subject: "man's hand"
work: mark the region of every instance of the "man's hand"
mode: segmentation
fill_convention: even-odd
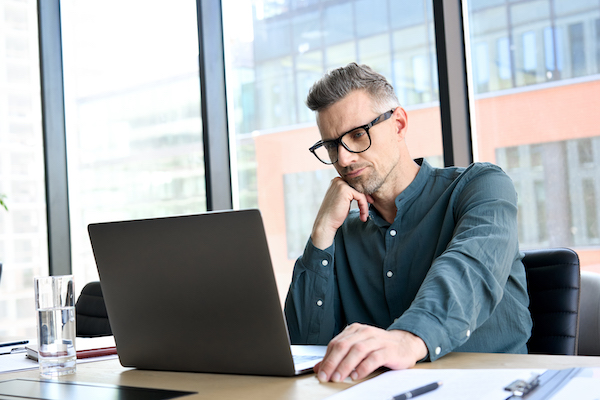
[[[378,368],[384,366],[393,369],[406,369],[412,367],[427,355],[427,347],[421,338],[409,332],[398,330],[389,331],[371,326],[354,323],[344,330],[329,343],[325,357],[314,369],[320,382],[341,382],[349,376],[354,380],[363,379]]]
[[[373,202],[372,197],[359,192],[352,188],[340,177],[336,177],[332,181],[322,203],[314,224],[311,239],[314,246],[322,250],[332,245],[336,232],[348,215],[352,201],[357,200],[361,220],[366,223],[368,216],[368,205]]]

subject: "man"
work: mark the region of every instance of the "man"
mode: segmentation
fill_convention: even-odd
[[[381,366],[396,369],[408,368],[425,359],[434,360],[452,351],[468,351],[526,353],[532,324],[528,308],[525,274],[518,247],[517,228],[517,200],[512,181],[499,167],[485,163],[476,163],[467,168],[433,168],[425,160],[412,160],[405,142],[409,121],[387,80],[369,68],[352,63],[327,74],[310,89],[307,106],[314,111],[322,139],[310,149],[323,163],[333,164],[340,176],[333,179],[320,208],[303,255],[297,260],[285,306],[286,317],[292,342],[298,344],[329,344],[326,356],[315,369],[319,381],[340,381],[346,378],[361,379]],[[359,209],[349,209],[354,200]]]

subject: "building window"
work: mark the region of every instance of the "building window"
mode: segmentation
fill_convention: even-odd
[[[536,36],[535,32],[531,31],[532,32],[527,32],[522,35],[522,42],[523,72],[524,76],[525,84],[531,84],[536,83],[537,65],[537,59]]]
[[[489,89],[489,82],[490,78],[489,67],[489,61],[488,48],[487,43],[483,42],[475,45],[474,51],[474,58],[473,62],[474,66],[474,78],[476,85],[475,89],[478,93],[487,92]]]
[[[585,37],[584,32],[584,23],[576,23],[568,26],[571,60],[572,76],[576,77],[585,75],[587,70],[586,65]]]
[[[591,138],[586,138],[578,140],[577,144],[579,163],[582,166],[586,166],[593,165],[594,161],[593,143]]]
[[[508,81],[512,79],[512,66],[510,44],[509,38],[504,37],[497,40],[498,68],[498,75],[501,81]]]
[[[596,68],[596,72],[600,74],[600,18],[595,20],[595,48]]]
[[[560,72],[562,69],[562,62],[560,54],[560,35],[557,29],[550,27],[544,28],[544,52],[545,58],[546,78],[549,80],[560,78]]]
[[[585,211],[585,230],[589,239],[596,239],[600,237],[599,230],[599,223],[597,210],[598,208],[598,201],[594,181],[591,179],[585,179],[583,182],[583,195]]]

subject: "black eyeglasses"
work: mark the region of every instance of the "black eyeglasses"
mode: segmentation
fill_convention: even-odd
[[[368,124],[355,128],[343,134],[336,139],[324,141],[320,140],[308,149],[322,162],[329,165],[336,163],[338,160],[338,151],[340,143],[347,151],[354,153],[360,153],[369,149],[371,145],[371,140],[369,130],[373,126],[390,118],[395,110],[395,108],[379,116]]]

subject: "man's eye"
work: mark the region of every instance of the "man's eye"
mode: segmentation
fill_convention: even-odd
[[[354,131],[348,136],[351,136],[352,139],[359,139],[366,134],[366,131],[364,129],[360,129],[355,131]]]

